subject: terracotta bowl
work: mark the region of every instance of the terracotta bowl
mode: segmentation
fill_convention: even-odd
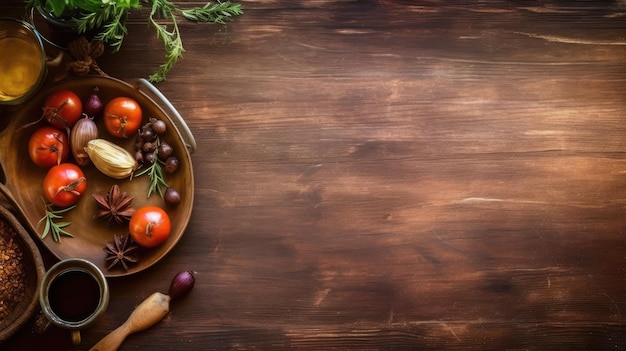
[[[25,274],[23,283],[25,283],[23,298],[15,305],[8,310],[8,315],[4,317],[0,316],[0,342],[4,341],[16,332],[31,317],[38,308],[38,289],[43,277],[45,270],[44,264],[38,248],[28,233],[21,224],[11,212],[5,208],[0,206],[0,221],[6,222],[6,228],[13,228],[13,241],[23,253],[21,260]],[[1,278],[0,280],[0,284],[7,284]],[[6,238],[7,233],[0,234]],[[2,277],[2,273],[0,273],[0,278]]]

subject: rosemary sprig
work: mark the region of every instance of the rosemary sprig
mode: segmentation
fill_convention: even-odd
[[[198,22],[211,22],[220,24],[224,24],[228,21],[232,19],[233,16],[237,16],[243,14],[240,4],[233,4],[229,1],[221,2],[219,1],[215,3],[209,2],[202,7],[198,7],[182,10],[181,13],[186,19]]]
[[[165,50],[166,62],[161,65],[155,72],[148,77],[148,80],[152,82],[160,82],[165,80],[167,74],[182,55],[184,51],[183,44],[181,39],[179,30],[174,13],[175,8],[173,4],[166,0],[154,0],[152,9],[149,18],[150,24],[156,29],[157,37],[163,41]],[[157,11],[163,17],[172,19],[173,29],[169,32],[167,25],[158,23],[155,18]]]
[[[119,51],[125,36],[128,32],[125,23],[128,13],[128,8],[117,6],[114,2],[109,5],[101,7],[101,10],[96,12],[87,12],[78,17],[72,19],[77,23],[79,33],[84,33],[97,28],[101,28],[94,38],[108,44],[112,47],[113,52]]]
[[[63,214],[71,210],[76,207],[76,205],[65,208],[59,209],[54,209],[52,205],[53,204],[45,203],[45,215],[40,219],[38,223],[39,228],[43,222],[45,225],[41,237],[42,241],[50,232],[52,235],[52,237],[55,242],[60,242],[62,236],[74,237],[74,236],[63,228],[69,226],[72,222],[67,221],[59,222],[55,221],[63,218]]]
[[[163,41],[165,52],[165,62],[152,74],[147,79],[153,83],[157,83],[165,80],[168,73],[185,51],[178,26],[177,17],[181,16],[189,20],[197,22],[224,24],[243,13],[241,5],[227,1],[208,2],[203,6],[181,9],[170,0],[25,0],[28,6],[33,7],[44,3],[47,10],[53,11],[56,16],[70,16],[77,25],[79,33],[86,33],[94,30],[98,31],[94,39],[99,40],[112,47],[113,52],[118,52],[127,33],[126,20],[130,11],[139,8],[141,4],[150,6],[149,25],[155,29],[158,38]],[[169,23],[160,23],[159,19],[164,20]]]
[[[152,7],[149,19],[151,25],[156,29],[157,37],[164,42],[166,62],[161,65],[156,72],[149,76],[148,80],[152,82],[160,82],[165,80],[167,75],[176,62],[183,54],[185,50],[181,39],[177,21],[176,20],[176,13],[179,12],[187,19],[198,22],[210,22],[222,24],[236,16],[243,14],[240,4],[233,4],[229,1],[213,3],[209,2],[203,6],[180,10],[175,4],[167,0],[152,0]],[[157,22],[157,17],[163,18],[171,20],[173,29],[169,31],[165,24],[161,24]]]
[[[135,175],[137,177],[147,174],[150,182],[147,195],[148,199],[156,190],[162,198],[164,195],[164,190],[168,188],[169,186],[165,180],[164,176],[163,167],[163,163],[158,157],[158,152],[155,148],[154,155],[154,161],[151,165]],[[157,138],[157,146],[159,142]]]

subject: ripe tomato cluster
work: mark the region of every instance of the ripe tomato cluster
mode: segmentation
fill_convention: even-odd
[[[50,94],[44,101],[42,119],[46,120],[48,124],[37,129],[31,136],[29,142],[29,156],[36,165],[46,168],[68,161],[70,148],[69,134],[72,127],[83,115],[83,103],[77,94],[69,90],[60,90]],[[103,122],[106,129],[112,136],[119,138],[128,138],[136,133],[142,122],[142,111],[138,102],[128,97],[116,97],[106,104],[103,115]]]
[[[94,115],[94,101],[83,102],[75,92],[68,90],[59,90],[50,94],[44,101],[42,117],[47,123],[37,128],[29,138],[28,147],[29,157],[36,166],[48,169],[43,181],[43,194],[50,203],[61,208],[66,208],[76,204],[86,192],[88,182],[82,169],[71,158],[70,133],[74,125],[81,117],[94,118],[101,113],[104,126],[108,133],[115,138],[128,138],[136,134],[142,124],[142,111],[138,102],[131,98],[122,96],[114,98],[105,105],[97,109]],[[156,247],[169,237],[171,224],[168,214],[158,206],[146,206],[137,210],[129,222],[129,232],[135,242],[143,247]],[[86,109],[90,112],[90,117],[85,113]]]

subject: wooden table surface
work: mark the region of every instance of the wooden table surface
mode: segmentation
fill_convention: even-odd
[[[85,350],[125,320],[135,306],[155,290],[165,292],[173,275],[182,270],[196,271],[196,286],[158,325],[128,338],[120,350],[544,350],[555,349],[626,350],[626,92],[626,2],[494,1],[469,2],[431,1],[334,1],[241,1],[245,14],[226,26],[179,21],[186,53],[159,88],[185,118],[199,145],[192,157],[196,196],[190,223],[179,245],[153,267],[130,277],[110,279],[111,299],[107,314],[84,333],[81,347],[70,346],[68,331],[52,328],[34,335],[30,323],[0,348],[7,350]],[[99,59],[104,72],[130,82],[149,75],[163,60],[162,47],[147,24],[145,12],[128,19],[129,34],[121,52]],[[0,4],[2,14],[23,17],[22,0],[10,0]],[[175,1],[181,6],[202,5],[200,1]]]

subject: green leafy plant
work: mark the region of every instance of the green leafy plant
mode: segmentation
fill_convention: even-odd
[[[126,19],[130,11],[140,7],[139,0],[26,0],[27,6],[39,8],[39,9],[61,21],[72,24],[76,27],[78,33],[83,34],[92,31],[97,31],[94,39],[99,40],[111,46],[114,51],[119,51],[127,31],[125,24]]]
[[[150,6],[149,24],[155,29],[157,37],[162,40],[165,52],[165,62],[152,74],[147,79],[153,82],[160,82],[165,80],[168,73],[185,51],[182,42],[177,20],[181,16],[188,20],[196,22],[224,24],[242,13],[241,5],[227,1],[208,2],[203,7],[181,8],[169,0],[26,0],[27,6],[40,8],[58,18],[73,22],[76,26],[78,34],[82,34],[92,31],[97,31],[94,39],[99,40],[108,45],[116,52],[120,50],[125,36],[128,32],[125,23],[130,11],[137,9],[143,4]]]

